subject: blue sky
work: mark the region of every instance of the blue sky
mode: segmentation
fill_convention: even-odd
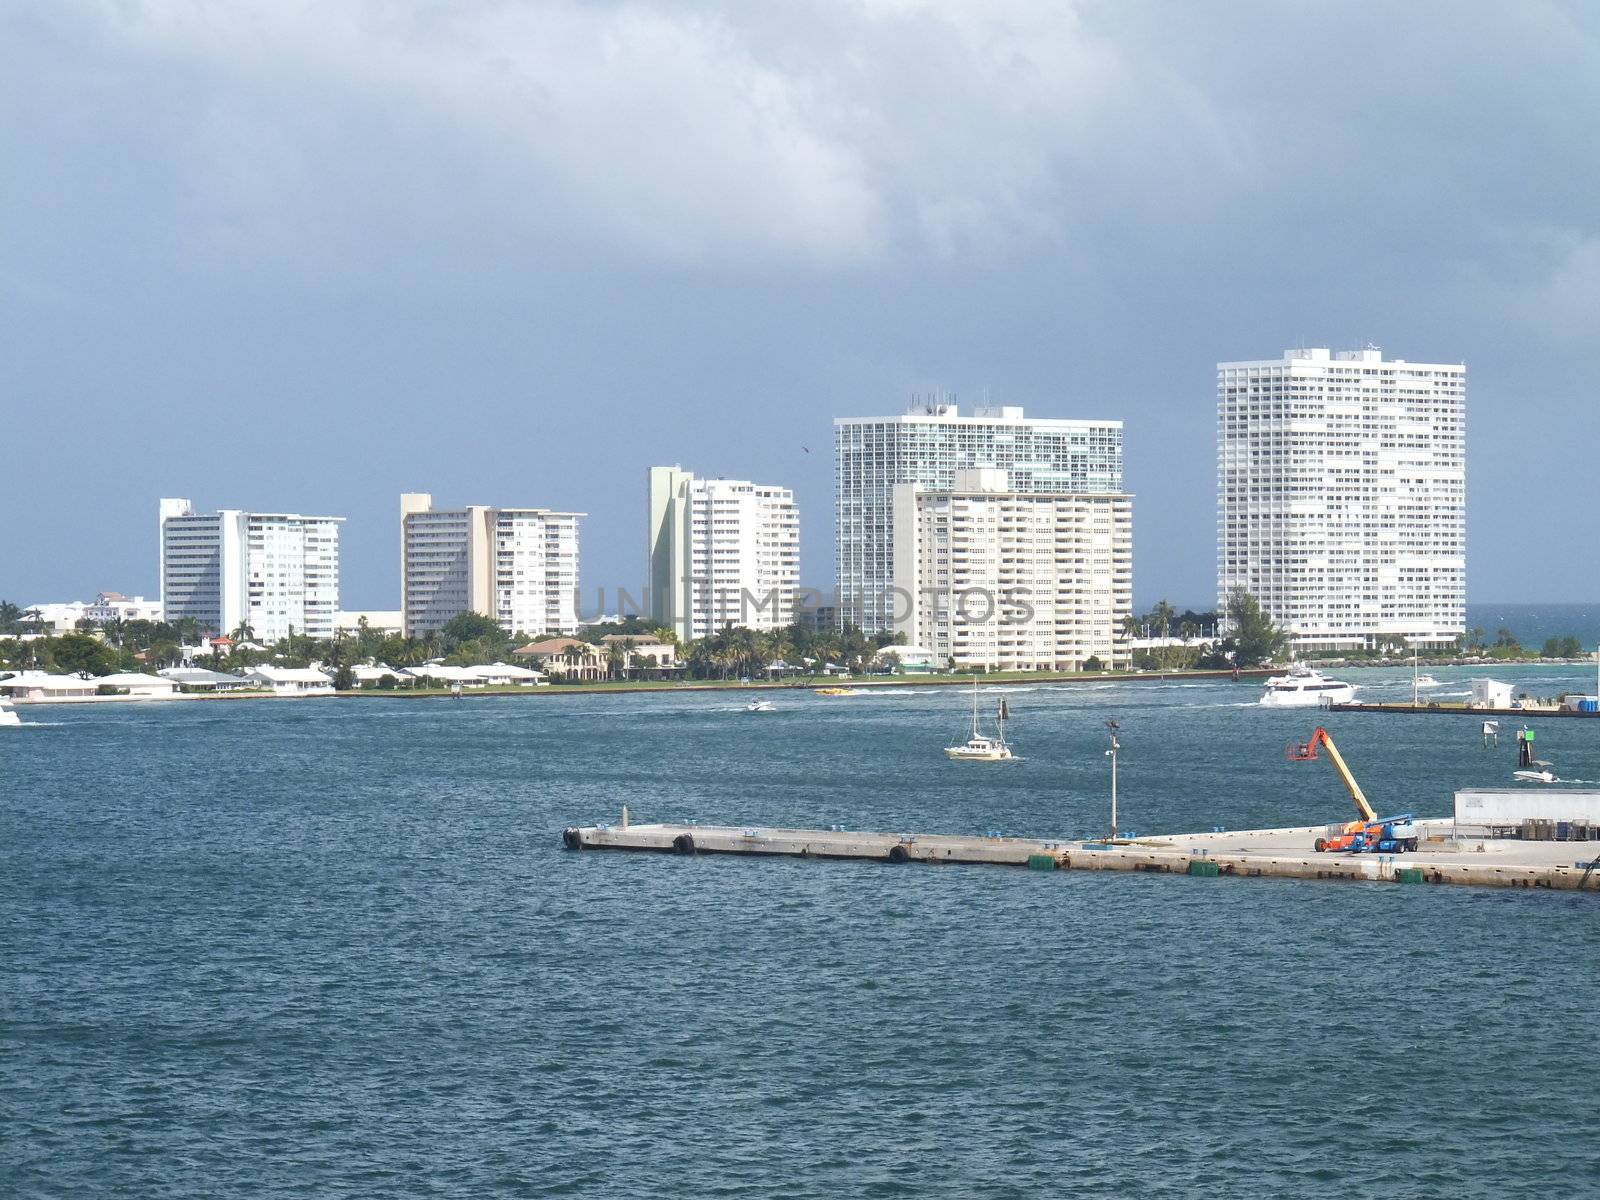
[[[1381,345],[1390,356],[1469,364],[1469,599],[1544,601],[1600,598],[1589,487],[1600,442],[1594,349],[1600,342],[1600,9],[1565,3],[946,3],[888,0],[781,5],[361,0],[212,4],[189,0],[11,0],[0,7],[0,345],[0,596],[23,603],[155,590],[156,499],[181,494],[201,505],[344,514],[345,606],[395,605],[398,493],[429,489],[441,500],[584,510],[584,588],[636,585],[644,571],[644,470],[653,463],[794,486],[801,504],[806,582],[832,585],[831,417],[900,412],[911,394],[939,389],[1054,416],[1122,417],[1135,507],[1136,599],[1204,603],[1213,591],[1214,362],[1275,355],[1288,345]]]

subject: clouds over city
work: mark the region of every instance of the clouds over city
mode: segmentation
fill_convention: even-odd
[[[620,253],[679,264],[795,264],[843,269],[894,255],[988,253],[1070,237],[1110,201],[1137,213],[1180,182],[1225,191],[1238,177],[1241,146],[1201,91],[1145,48],[1096,31],[1071,3],[978,5],[890,0],[812,5],[403,3],[356,0],[219,5],[191,0],[145,0],[33,12],[62,57],[34,68],[34,81],[81,115],[137,84],[152,117],[127,152],[156,170],[194,229],[219,245],[302,242],[307,223],[335,241],[396,220],[426,222],[440,207],[511,234],[564,241],[575,231]],[[81,88],[84,58],[97,87]]]
[[[1209,363],[1275,353],[1290,342],[1379,342],[1397,356],[1469,360],[1474,430],[1489,431],[1529,397],[1548,399],[1570,446],[1596,430],[1589,356],[1600,325],[1600,154],[1587,116],[1600,109],[1600,15],[1583,3],[1156,3],[1151,0],[823,0],[794,4],[453,0],[16,0],[0,9],[1,311],[20,349],[0,366],[0,390],[41,414],[98,412],[109,434],[100,473],[114,491],[113,447],[159,456],[157,432],[118,424],[140,409],[247,426],[262,412],[371,441],[379,460],[433,454],[437,486],[483,487],[498,501],[594,509],[588,558],[614,577],[633,559],[632,499],[592,498],[580,454],[543,462],[536,485],[497,439],[428,428],[443,403],[487,430],[560,423],[551,405],[576,399],[627,472],[656,459],[794,484],[804,502],[808,573],[827,579],[830,483],[818,455],[786,460],[777,448],[820,442],[835,411],[894,411],[916,387],[981,389],[1060,414],[1127,418],[1130,483],[1140,491],[1140,578],[1171,574],[1184,598],[1203,599],[1209,573]],[[249,503],[348,510],[352,569],[376,577],[389,541],[360,531],[387,509],[388,475]],[[1549,469],[1508,446],[1501,471],[1473,487],[1492,576],[1518,578],[1492,536],[1502,481]],[[689,445],[662,434],[665,409],[700,434]],[[186,461],[196,492],[237,486]],[[29,553],[33,534],[12,528],[0,549]]]

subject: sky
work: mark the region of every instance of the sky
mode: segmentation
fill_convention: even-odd
[[[915,394],[1022,405],[1033,415],[1124,419],[1126,484],[1135,498],[1135,601],[1204,605],[1214,596],[1215,362],[1276,356],[1289,345],[1382,346],[1389,357],[1468,364],[1469,601],[1540,602],[1600,599],[1590,484],[1600,466],[1600,134],[1600,7],[1577,3],[1050,0],[821,0],[788,4],[429,0],[0,0],[0,596],[23,604],[157,591],[157,502],[343,515],[343,607],[398,606],[398,493],[430,490],[438,502],[581,510],[584,601],[644,577],[646,469],[654,463],[793,487],[801,508],[804,582],[833,586],[832,417],[898,414]]]

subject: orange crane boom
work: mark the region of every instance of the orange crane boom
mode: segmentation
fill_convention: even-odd
[[[1332,762],[1364,822],[1375,822],[1379,819],[1350,770],[1331,737],[1324,728],[1318,726],[1308,742],[1289,746],[1288,758],[1297,762],[1317,759],[1319,748],[1325,747]]]

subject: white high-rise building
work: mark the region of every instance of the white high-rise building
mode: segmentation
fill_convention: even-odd
[[[891,628],[894,616],[894,488],[905,483],[932,489],[951,489],[958,469],[993,467],[1008,471],[1010,489],[1025,495],[1119,494],[1122,488],[1122,423],[1118,421],[1027,418],[1022,407],[980,407],[964,418],[954,403],[934,403],[898,417],[835,418],[835,446],[837,549],[841,620],[856,622],[869,635]]]
[[[724,479],[699,479],[679,467],[651,467],[648,494],[650,617],[685,640],[703,637],[730,626],[767,630],[785,627],[794,620],[799,571],[799,512],[790,488]]]
[[[1237,588],[1247,589],[1299,649],[1373,648],[1396,637],[1420,647],[1449,645],[1465,629],[1465,366],[1385,360],[1377,348],[1335,353],[1324,348],[1287,350],[1281,359],[1218,363],[1218,605]]]
[[[339,600],[339,526],[345,518],[231,510],[197,514],[188,499],[165,498],[160,501],[160,573],[164,619],[173,624],[191,617],[207,632],[226,634],[245,624],[257,641],[271,643],[297,632],[318,639],[332,637]]]
[[[471,611],[494,619],[507,634],[574,633],[578,627],[578,520],[587,514],[544,509],[470,506],[459,509],[433,509],[431,494],[411,493],[401,495],[401,611],[405,636],[420,636],[439,629],[460,613]]]
[[[1125,494],[1032,494],[1013,491],[1006,471],[994,467],[957,470],[952,488],[936,490],[903,483],[894,490],[895,629],[936,663],[988,670],[1079,670],[1091,658],[1107,669],[1127,665],[1123,620],[1132,614],[1131,497]]]

